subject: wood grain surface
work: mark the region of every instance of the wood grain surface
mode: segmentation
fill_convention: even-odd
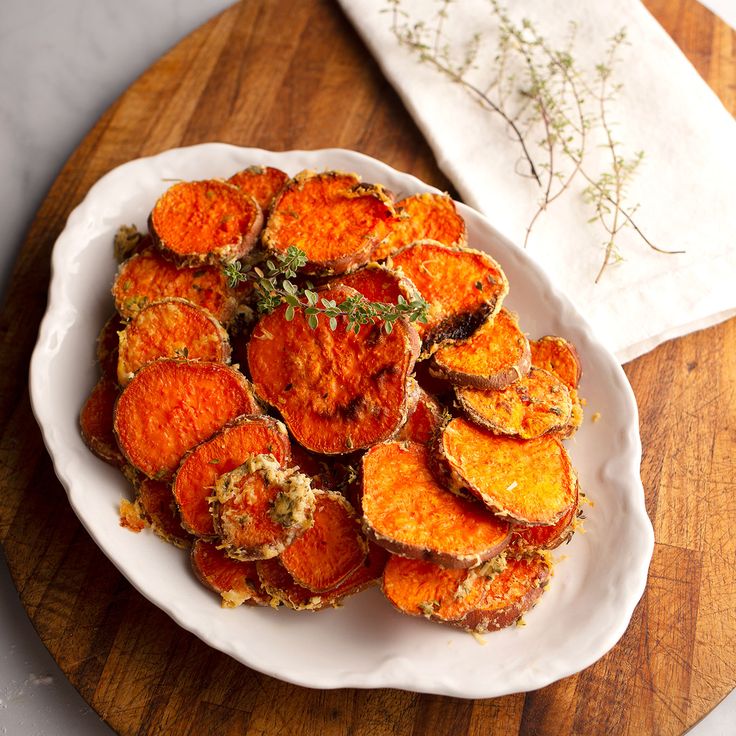
[[[47,456],[28,401],[27,366],[45,306],[51,248],[68,215],[98,177],[127,160],[176,146],[216,140],[271,149],[342,147],[358,149],[441,188],[449,188],[420,133],[339,9],[328,0],[252,0],[234,6],[187,38],[139,79],[92,129],[56,179],[31,228],[18,262],[0,321],[0,415],[3,421],[0,442],[0,536],[15,583],[34,626],[58,663],[91,706],[120,734],[600,734],[682,734],[716,705],[736,684],[736,492],[734,460],[736,444],[736,320],[671,342],[625,366],[640,406],[643,448],[642,476],[657,540],[647,590],[623,639],[608,655],[583,672],[538,691],[489,700],[470,701],[389,690],[316,691],[289,685],[241,666],[184,631],[132,589],[96,547],[73,514]],[[648,6],[733,113],[736,108],[736,34],[693,0],[647,0]]]

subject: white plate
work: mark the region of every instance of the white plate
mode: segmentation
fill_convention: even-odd
[[[95,458],[80,440],[77,415],[97,377],[94,350],[97,332],[112,310],[110,288],[116,267],[112,252],[112,236],[119,225],[133,223],[143,229],[154,200],[176,179],[226,177],[251,164],[273,165],[293,174],[303,169],[338,169],[359,172],[365,180],[384,183],[399,197],[432,189],[420,181],[361,154],[340,149],[276,153],[213,143],[168,151],[124,164],[101,178],[71,215],[54,248],[49,302],[32,360],[30,385],[33,408],[57,473],[75,511],[100,548],[140,592],[203,641],[255,669],[287,681],[316,688],[389,687],[468,698],[483,698],[536,689],[591,665],[620,639],[643,592],[653,547],[653,531],[646,513],[639,469],[641,451],[636,403],[622,369],[592,334],[584,320],[524,252],[500,236],[483,216],[463,205],[458,206],[467,223],[470,246],[489,251],[504,267],[512,287],[506,304],[519,313],[521,326],[533,337],[555,333],[573,341],[580,353],[585,371],[580,394],[588,399],[587,413],[600,412],[600,422],[587,421],[568,445],[583,487],[595,505],[587,511],[586,534],[577,534],[558,556],[562,557],[549,590],[526,618],[526,625],[486,635],[484,646],[468,634],[397,613],[374,588],[348,600],[343,608],[314,613],[252,608],[222,609],[216,596],[204,588],[191,574],[187,555],[147,531],[137,536],[119,526],[118,505],[128,488],[119,472]]]

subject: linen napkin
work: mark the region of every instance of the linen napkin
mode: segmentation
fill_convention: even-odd
[[[640,230],[656,247],[684,254],[662,254],[649,247],[631,226],[622,229],[615,240],[622,259],[607,266],[596,283],[605,252],[606,233],[589,219],[595,214],[582,195],[587,182],[578,179],[536,219],[525,248],[543,266],[557,286],[567,294],[622,363],[639,356],[664,341],[717,323],[736,313],[736,122],[659,24],[637,0],[513,0],[505,12],[519,26],[526,17],[551,48],[565,47],[572,22],[577,26],[572,53],[576,65],[594,79],[596,65],[605,62],[610,37],[623,28],[627,39],[618,49],[610,84],[622,85],[608,105],[608,118],[618,153],[630,161],[639,150],[645,152],[626,193],[625,207]],[[500,232],[521,246],[544,189],[529,177],[518,143],[501,117],[483,108],[464,87],[424,62],[391,31],[394,19],[407,30],[419,21],[431,26],[442,3],[419,0],[400,0],[395,17],[391,0],[338,0],[428,140],[440,166],[466,203],[483,212]],[[491,81],[499,39],[498,21],[488,0],[460,0],[446,5],[440,50],[460,62],[468,43],[478,43],[477,59],[465,76],[480,89]],[[604,171],[610,152],[600,128],[587,144],[585,158],[591,171]],[[529,143],[541,175],[546,171],[541,149],[534,147],[541,134],[533,133]]]

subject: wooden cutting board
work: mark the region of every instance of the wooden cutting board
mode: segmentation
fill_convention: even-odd
[[[450,188],[411,119],[337,6],[327,1],[252,0],[234,6],[181,42],[132,86],[92,129],[59,175],[37,215],[20,256],[0,323],[1,480],[0,535],[15,583],[34,626],[61,667],[92,707],[120,734],[647,734],[681,734],[707,713],[736,685],[736,496],[734,458],[736,454],[736,320],[668,343],[625,367],[639,402],[643,448],[642,476],[657,540],[647,590],[623,639],[608,655],[580,674],[535,692],[476,702],[389,690],[315,691],[289,685],[250,670],[201,643],[136,593],[99,551],[74,516],[55,477],[30,409],[26,380],[28,362],[45,305],[51,248],[68,215],[96,179],[120,163],[172,147],[215,140],[276,150],[338,146],[358,149],[441,188]],[[736,109],[736,34],[693,0],[646,0],[649,7],[732,111]]]

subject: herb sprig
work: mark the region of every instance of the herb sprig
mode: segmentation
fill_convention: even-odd
[[[592,70],[584,69],[574,56],[577,26],[571,22],[569,36],[560,47],[553,47],[528,18],[514,23],[499,0],[489,0],[489,12],[495,19],[498,30],[497,53],[488,67],[481,70],[479,51],[488,45],[478,32],[469,37],[459,49],[450,43],[446,28],[451,19],[452,0],[439,0],[437,13],[429,20],[413,20],[399,0],[384,0],[391,15],[391,31],[399,43],[416,55],[420,63],[430,66],[464,89],[480,106],[501,119],[519,148],[521,166],[516,172],[532,179],[541,190],[538,205],[526,228],[524,247],[529,244],[533,228],[551,204],[579,183],[582,197],[594,210],[589,222],[600,226],[605,235],[603,259],[594,282],[599,282],[607,266],[623,260],[617,239],[623,227],[631,227],[643,243],[655,252],[673,254],[685,251],[661,249],[646,237],[633,218],[639,206],[627,203],[627,189],[643,158],[643,151],[627,159],[622,151],[623,144],[615,138],[612,111],[623,85],[613,79],[621,48],[626,42],[626,32],[623,28],[611,37],[603,60]],[[609,166],[592,164],[587,154],[591,148],[601,146]]]
[[[253,283],[258,313],[268,313],[286,303],[285,320],[292,321],[299,310],[303,312],[311,329],[317,329],[320,314],[327,319],[330,329],[337,330],[339,317],[347,318],[347,329],[357,333],[362,325],[380,321],[386,333],[391,333],[395,322],[403,317],[409,321],[426,322],[429,305],[422,297],[408,301],[400,295],[397,304],[369,301],[360,294],[351,295],[339,303],[320,296],[308,280],[303,287],[293,281],[297,276],[298,271],[306,265],[307,260],[306,253],[294,246],[289,246],[285,253],[279,253],[259,264],[243,265],[239,260],[225,266],[224,271],[231,287],[246,281]]]

